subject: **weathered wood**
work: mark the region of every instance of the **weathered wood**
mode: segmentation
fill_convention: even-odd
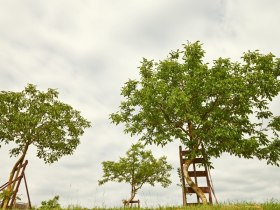
[[[192,177],[206,177],[207,175],[206,171],[189,171],[189,176]]]
[[[183,165],[185,161],[183,158],[186,154],[184,153],[187,151],[183,151],[181,146],[179,146],[179,152],[180,166],[181,172],[180,170],[181,174],[182,190],[182,196],[183,202],[183,206],[186,206],[187,202],[186,197],[185,185],[186,187],[185,181],[183,169]]]
[[[202,158],[195,158],[193,162],[193,163],[200,164],[204,164],[205,162],[206,161]],[[188,160],[189,159],[183,158],[182,159],[184,163],[187,159]]]
[[[203,192],[204,193],[209,193],[210,191],[209,187],[199,187]],[[190,187],[186,187],[186,192],[189,193],[195,193],[195,191]]]
[[[123,201],[124,207],[130,206],[129,205],[130,203],[132,208],[132,204],[137,204],[137,207],[140,208],[140,200],[133,200],[129,201]]]

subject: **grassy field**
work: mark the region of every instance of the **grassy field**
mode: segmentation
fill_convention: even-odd
[[[209,206],[209,205],[204,206],[202,205],[193,206],[181,207],[164,207],[166,206],[161,207],[161,206],[150,208],[125,208],[128,210],[179,210],[244,210],[273,210],[280,210],[280,202],[278,202],[272,201],[274,202],[269,202],[260,204],[248,203],[225,204],[213,205]],[[118,208],[89,208],[91,209],[86,208],[71,206],[67,207],[69,208],[64,208],[61,210],[124,210],[124,208],[116,207]]]
[[[160,206],[150,207],[138,208],[136,207],[132,208],[116,207],[112,208],[106,207],[101,207],[85,208],[81,206],[77,205],[70,205],[66,207],[61,207],[61,206],[58,202],[59,196],[55,196],[54,198],[49,200],[50,201],[43,201],[41,206],[31,208],[34,210],[243,210],[241,209],[248,210],[280,210],[280,201],[278,200],[273,199],[270,201],[263,203],[242,202],[242,203],[235,202],[233,203],[226,203],[210,205],[197,205],[182,207],[184,206]]]

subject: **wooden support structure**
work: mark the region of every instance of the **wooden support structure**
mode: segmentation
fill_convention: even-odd
[[[136,205],[137,203],[137,207],[140,208],[140,200],[134,200],[130,201],[129,202],[127,201],[123,201],[124,205],[124,209],[126,206],[129,206],[129,203],[131,208],[134,203]]]
[[[28,202],[28,208],[31,209],[31,203],[28,188],[25,174],[24,172],[26,167],[28,163],[28,161],[27,159],[24,163],[18,166],[15,173],[13,178],[11,182],[7,182],[1,186],[0,187],[0,192],[6,190],[10,185],[14,186],[12,195],[11,196],[8,203],[7,208],[10,209],[14,208],[16,204],[16,200],[18,191],[21,183],[21,180],[24,179],[25,189],[27,194]],[[2,208],[3,203],[0,204],[1,208]]]
[[[192,164],[192,170],[190,170],[191,166],[189,167],[188,171],[189,175],[197,186],[204,192],[202,193],[206,193],[209,195],[208,198],[208,203],[210,204],[214,203],[212,201],[212,189],[208,174],[207,166],[205,164],[203,157],[199,157],[201,158],[195,158]],[[180,145],[179,150],[180,166],[181,170],[182,192],[183,204],[184,206],[189,205],[193,205],[200,204],[202,203],[198,195],[196,195],[196,202],[188,202],[188,195],[196,194],[192,188],[186,184],[186,183],[183,171],[183,166],[185,162],[187,157],[186,156],[189,152],[185,150],[182,150],[182,148]],[[204,183],[205,185],[205,182],[207,186],[205,186],[201,187],[198,178],[202,178],[201,177],[206,179]],[[203,166],[205,170],[197,170],[198,166],[198,165]]]

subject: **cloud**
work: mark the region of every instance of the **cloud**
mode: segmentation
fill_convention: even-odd
[[[212,175],[215,188],[217,195],[219,200],[228,201],[242,201],[263,202],[268,200],[274,196],[272,191],[270,190],[271,188],[275,190],[279,184],[278,178],[279,174],[279,168],[272,166],[267,166],[265,161],[259,161],[255,159],[247,160],[234,157],[228,155],[224,155],[220,158],[214,161],[215,165],[215,170],[212,171]],[[226,167],[229,163],[231,167]]]
[[[279,57],[279,47],[276,43],[280,34],[280,30],[277,26],[280,16],[278,10],[279,4],[278,0],[266,1],[261,0],[247,1],[207,1],[203,0],[193,1],[185,1],[181,0],[171,1],[164,0],[160,2],[144,0],[128,1],[123,0],[117,1],[53,1],[46,2],[30,0],[24,2],[20,1],[0,1],[0,90],[21,91],[27,83],[36,84],[40,90],[55,88],[59,91],[59,99],[81,111],[82,115],[92,122],[93,127],[86,130],[79,146],[72,156],[63,157],[60,161],[52,165],[46,165],[36,157],[36,151],[34,147],[29,153],[28,158],[30,162],[26,170],[30,194],[33,204],[39,205],[42,200],[47,200],[58,194],[63,205],[76,204],[89,207],[98,206],[121,206],[120,200],[128,196],[129,188],[127,184],[109,183],[101,187],[96,184],[102,175],[101,161],[118,160],[137,139],[124,134],[122,126],[116,126],[110,123],[109,114],[116,111],[121,101],[120,89],[129,78],[138,78],[138,68],[142,57],[158,60],[165,58],[170,51],[180,48],[187,40],[192,41],[201,40],[206,53],[205,63],[221,56],[239,60],[244,51],[258,49],[266,53],[271,51]],[[214,161],[215,168],[212,175],[219,201],[234,200],[250,200],[261,201],[274,197],[279,200],[279,168],[267,166],[257,160],[242,160],[225,155]],[[181,205],[181,189],[176,186],[178,179],[176,169],[179,165],[178,149],[179,141],[162,147],[149,146],[157,157],[165,155],[174,168],[172,175],[173,184],[168,188],[146,186],[138,193],[142,204],[147,206],[168,205]],[[9,146],[2,146],[0,150],[1,163],[0,185],[6,180],[15,159],[8,156]],[[272,103],[273,111],[279,112],[279,97]]]

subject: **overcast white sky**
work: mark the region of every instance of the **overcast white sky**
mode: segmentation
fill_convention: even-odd
[[[164,59],[171,50],[176,50],[188,41],[201,41],[206,51],[205,61],[211,61],[221,56],[238,60],[245,51],[258,49],[265,53],[271,52],[280,57],[279,41],[280,1],[276,0],[169,0],[58,0],[39,1],[35,0],[1,0],[0,8],[0,90],[20,91],[29,83],[36,84],[39,89],[58,88],[60,100],[71,105],[82,112],[83,116],[92,122],[92,128],[87,129],[78,148],[72,156],[64,157],[56,164],[46,165],[35,156],[35,150],[30,150],[28,156],[29,164],[26,171],[31,200],[34,205],[40,205],[41,201],[49,199],[56,195],[60,195],[60,203],[64,205],[77,204],[86,207],[121,206],[121,200],[128,197],[130,190],[128,185],[110,182],[99,188],[97,181],[102,175],[101,161],[116,160],[125,153],[136,139],[124,134],[121,126],[116,126],[110,123],[109,114],[116,111],[121,101],[120,89],[129,78],[138,78],[138,65],[143,57],[157,60]],[[263,202],[272,198],[280,200],[280,169],[257,160],[245,160],[225,155],[214,162],[215,169],[211,171],[218,201],[250,201]],[[172,175],[173,184],[168,188],[145,186],[136,197],[141,200],[142,206],[173,205],[182,205],[181,190],[177,185],[179,181],[176,170],[179,165],[178,151],[179,141],[162,148],[151,147],[156,157],[166,155],[174,168]],[[0,185],[7,181],[8,175],[15,160],[8,157],[8,146],[0,148]],[[280,98],[272,104],[274,112],[279,112]]]

